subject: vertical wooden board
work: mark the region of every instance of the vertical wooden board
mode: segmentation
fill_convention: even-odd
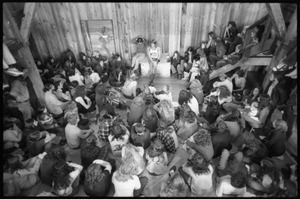
[[[78,53],[81,52],[86,52],[85,46],[84,44],[84,40],[82,36],[82,33],[80,23],[80,19],[76,3],[72,3],[71,5],[70,3],[71,8],[71,12],[73,19],[73,21],[76,37],[78,49]],[[79,56],[79,54],[75,55],[78,56]]]
[[[80,23],[81,27],[84,40],[86,49],[86,54],[89,56],[91,56],[93,51],[91,43],[89,34],[87,29],[87,25],[86,21],[81,21]]]
[[[91,12],[89,7],[91,7],[88,5],[92,3],[84,3],[85,11],[87,15],[87,20],[92,20],[93,19],[92,12]]]
[[[180,49],[180,53],[183,55],[185,51],[191,43],[192,39],[193,24],[194,20],[193,13],[193,9],[194,7],[192,3],[187,3],[186,20],[185,18],[186,28],[185,26],[186,32],[185,30],[184,44],[182,49]]]
[[[43,5],[45,9],[44,9],[46,16],[48,20],[50,30],[49,31],[50,34],[52,38],[52,42],[54,42],[54,49],[53,49],[56,53],[55,57],[60,57],[60,53],[64,50],[63,42],[60,37],[59,35],[59,31],[55,21],[54,18],[53,14],[51,9],[52,5],[46,3]]]
[[[67,49],[67,44],[65,36],[63,31],[62,22],[58,12],[58,7],[61,5],[58,3],[53,3],[49,6],[51,6],[51,10],[54,17],[54,19],[56,26],[60,42],[62,47],[62,51]]]
[[[40,32],[39,31],[37,23],[38,23],[35,19],[33,22],[32,31],[32,35],[35,42],[38,50],[40,54],[41,59],[45,62],[47,58],[49,55],[49,53],[44,40],[41,36]]]
[[[169,33],[170,31],[169,44],[169,52],[173,52],[180,49],[180,44],[179,42],[180,38],[180,34],[181,10],[182,3],[171,3],[170,8],[170,20],[169,18],[170,24],[170,28]]]
[[[257,21],[262,18],[269,13],[268,12],[268,11],[264,3],[261,3],[256,17],[255,20],[256,21]]]
[[[85,6],[86,3],[77,3],[77,5],[76,3],[79,14],[81,20],[87,20],[88,18]]]
[[[187,9],[188,5],[187,4],[189,3],[183,3],[182,6],[182,11],[183,9],[181,20],[180,41],[180,49],[178,50],[179,52],[183,51],[184,46],[185,42],[185,40],[187,37],[186,33],[187,31],[187,26],[186,24],[188,19],[186,18],[188,18]],[[170,54],[173,54],[171,51]]]
[[[48,51],[52,57],[58,58],[58,54],[56,50],[55,43],[55,41],[53,41],[53,37],[51,35],[51,28],[48,21],[48,16],[45,15],[45,8],[44,10],[45,5],[43,4],[39,4],[41,5],[38,9],[38,13],[36,13],[39,19],[39,24],[41,32],[41,36],[45,39],[48,50]]]
[[[66,5],[62,3],[61,6],[58,7],[58,11],[62,24],[63,33],[64,33],[66,41],[67,41],[66,44],[67,44],[67,48],[70,48],[72,51],[73,49],[72,45],[73,47],[72,37],[70,31],[71,31],[68,24],[67,20],[68,20],[66,13]]]
[[[292,40],[297,39],[297,6],[294,12],[290,21],[290,25],[288,27],[287,31],[285,35],[285,40],[288,41],[294,41]],[[289,43],[287,42],[284,44],[289,45]]]
[[[212,3],[211,6],[210,21],[209,27],[209,31],[215,31],[215,24],[216,18],[217,12],[216,14],[217,8],[217,7],[216,3]]]
[[[201,30],[200,34],[201,36],[201,40],[205,40],[206,37],[207,39],[207,36],[205,36],[209,33],[208,31],[209,17],[211,5],[210,3],[205,3],[203,12],[203,16],[201,20],[202,20]],[[198,30],[198,27],[197,28]]]
[[[216,25],[214,29],[215,33],[218,35],[220,35],[221,31],[221,27],[222,23],[221,24],[222,19],[222,15],[224,3],[216,3],[217,5],[216,11],[215,24]]]
[[[123,54],[125,50],[124,37],[124,29],[121,16],[120,13],[120,5],[119,3],[115,3],[116,16],[116,20],[118,29],[119,33],[118,31],[118,36],[120,44],[120,48],[118,52],[122,54]]]
[[[224,3],[222,15],[221,25],[222,24],[220,28],[221,30],[219,35],[218,36],[220,35],[222,37],[225,31],[225,29],[229,21],[231,6],[231,4],[229,3]]]
[[[73,54],[78,55],[79,53],[78,47],[77,45],[78,43],[76,35],[76,31],[74,26],[74,22],[71,11],[71,3],[66,3],[65,10],[67,17],[67,23],[71,34],[72,42],[72,48],[71,50],[75,53]]]

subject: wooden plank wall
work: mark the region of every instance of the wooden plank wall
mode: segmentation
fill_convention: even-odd
[[[223,35],[226,26],[231,19],[236,22],[240,30],[246,25],[251,25],[268,13],[264,3],[38,3],[38,9],[33,21],[33,37],[37,47],[40,58],[44,58],[50,55],[57,57],[69,47],[77,56],[79,52],[87,52],[86,37],[86,32],[82,30],[80,20],[89,20],[112,19],[114,28],[116,51],[124,55],[127,53],[131,56],[135,51],[135,45],[131,43],[131,39],[139,35],[143,36],[147,39],[156,39],[163,52],[173,54],[175,50],[179,50],[181,54],[190,46],[199,47],[201,41],[206,41],[208,32],[214,31],[219,35]]]

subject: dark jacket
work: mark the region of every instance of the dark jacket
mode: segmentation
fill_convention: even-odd
[[[224,56],[226,52],[226,48],[222,41],[217,41],[216,50],[216,54],[219,58],[223,58],[223,56]]]

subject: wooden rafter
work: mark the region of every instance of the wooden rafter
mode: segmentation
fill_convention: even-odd
[[[271,19],[275,30],[278,35],[279,39],[281,40],[283,39],[286,32],[286,28],[285,23],[282,12],[280,5],[280,3],[266,3],[266,6],[269,13],[269,15]]]
[[[24,15],[25,15],[22,20],[20,31],[21,36],[25,43],[29,40],[30,33],[32,24],[32,22],[35,12],[36,7],[36,3],[25,3],[24,11]]]

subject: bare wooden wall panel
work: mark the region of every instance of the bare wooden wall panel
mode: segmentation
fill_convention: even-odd
[[[222,37],[226,26],[230,20],[235,21],[239,29],[246,25],[250,25],[268,13],[263,3],[164,3],[97,3],[45,3],[39,3],[41,6],[37,10],[37,16],[34,17],[33,24],[38,26],[33,28],[33,37],[42,58],[47,54],[57,56],[68,48],[72,49],[77,56],[79,51],[87,51],[85,35],[87,33],[82,31],[80,20],[94,20],[109,19],[113,20],[116,51],[123,55],[127,52],[132,55],[135,51],[135,45],[131,43],[132,39],[140,34],[147,39],[156,39],[163,52],[171,54],[177,49],[182,53],[190,46],[199,47],[201,41],[209,39],[207,35],[209,31],[215,31],[217,35]],[[186,13],[181,13],[184,7]]]

